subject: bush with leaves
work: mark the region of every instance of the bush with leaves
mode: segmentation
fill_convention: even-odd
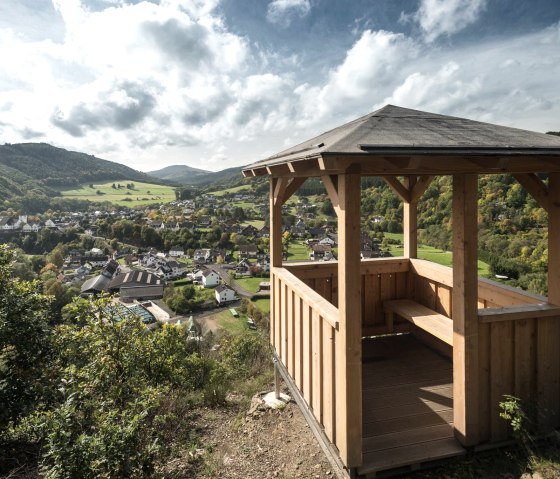
[[[40,293],[40,283],[24,281],[12,277],[11,269],[14,258],[13,252],[5,245],[0,245],[0,405],[0,430],[10,421],[16,421],[22,415],[33,409],[36,403],[49,389],[49,363],[52,351],[53,328],[48,321],[49,299]]]

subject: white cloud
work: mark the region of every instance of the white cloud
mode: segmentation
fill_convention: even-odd
[[[485,9],[487,0],[422,0],[419,9],[412,17],[420,26],[427,41],[432,42],[442,35],[451,35],[463,29],[469,25],[477,21],[480,15]]]
[[[298,17],[302,18],[309,14],[311,7],[310,0],[274,0],[268,5],[267,14],[267,19],[269,22],[287,26],[291,23],[294,18]]]

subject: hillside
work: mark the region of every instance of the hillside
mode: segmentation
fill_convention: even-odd
[[[217,183],[233,181],[242,180],[241,167],[235,167],[215,172],[208,171],[190,167],[185,165],[173,165],[159,170],[146,173],[163,180],[167,180],[184,185],[204,185],[212,183]]]
[[[194,184],[197,179],[211,173],[210,171],[190,167],[186,165],[172,165],[158,170],[147,172],[150,175],[163,180],[169,180],[181,184]]]
[[[67,150],[44,143],[24,143],[20,144],[8,144],[0,145],[0,199],[8,199],[24,195],[30,192],[51,196],[56,196],[59,189],[73,187],[93,182],[126,180],[150,183],[163,183],[163,181],[123,165],[86,154]]]

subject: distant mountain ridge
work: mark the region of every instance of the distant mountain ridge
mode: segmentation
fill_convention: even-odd
[[[147,172],[148,174],[161,179],[172,181],[184,185],[200,185],[238,178],[242,180],[241,167],[235,167],[215,172],[208,171],[187,166],[188,165],[172,165],[159,170]]]
[[[93,182],[127,180],[151,183],[169,183],[121,164],[101,159],[91,155],[55,147],[45,143],[0,144],[0,199],[5,199],[23,195],[31,191],[49,196],[56,196],[58,188],[69,188]]]

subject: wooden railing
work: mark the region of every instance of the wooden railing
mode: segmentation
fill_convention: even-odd
[[[361,261],[362,317],[362,337],[387,333],[382,304],[386,300],[407,298],[409,278],[409,260],[404,258],[380,258]],[[334,305],[338,306],[338,271],[336,262],[307,262],[287,265],[284,266],[303,282]],[[397,325],[397,331],[402,325],[406,329],[405,321]]]
[[[478,335],[477,342],[478,352],[479,442],[497,442],[507,439],[509,434],[508,424],[500,416],[500,404],[506,395],[516,396],[537,411],[538,426],[542,432],[560,426],[560,349],[558,345],[560,338],[560,307],[547,304],[547,298],[504,285],[487,279],[479,278],[478,287]],[[413,296],[415,300],[452,317],[452,269],[422,260],[412,259],[411,270],[413,278]]]
[[[335,347],[339,325],[338,310],[333,304],[287,270],[283,268],[273,268],[271,275],[272,298],[271,331],[271,342],[278,356],[288,371],[318,422],[323,426],[325,434],[333,444],[337,445],[336,428],[336,351]]]
[[[508,393],[538,406],[539,422],[542,430],[560,426],[560,347],[560,308],[547,304],[547,298],[526,292],[489,280],[480,278],[478,284],[478,337],[479,443],[501,441],[508,437],[508,423],[499,417],[499,404]],[[335,345],[338,332],[338,295],[337,262],[314,262],[310,263],[287,264],[284,268],[275,268],[272,274],[274,311],[271,333],[271,341],[317,419],[322,424],[329,439],[336,445],[336,401],[335,392],[340,385],[335,385],[336,351]],[[363,261],[361,265],[362,284],[362,336],[386,333],[382,304],[387,299],[409,298],[452,318],[453,272],[451,268],[418,259],[389,258]],[[395,331],[410,329],[409,322],[395,323]]]

